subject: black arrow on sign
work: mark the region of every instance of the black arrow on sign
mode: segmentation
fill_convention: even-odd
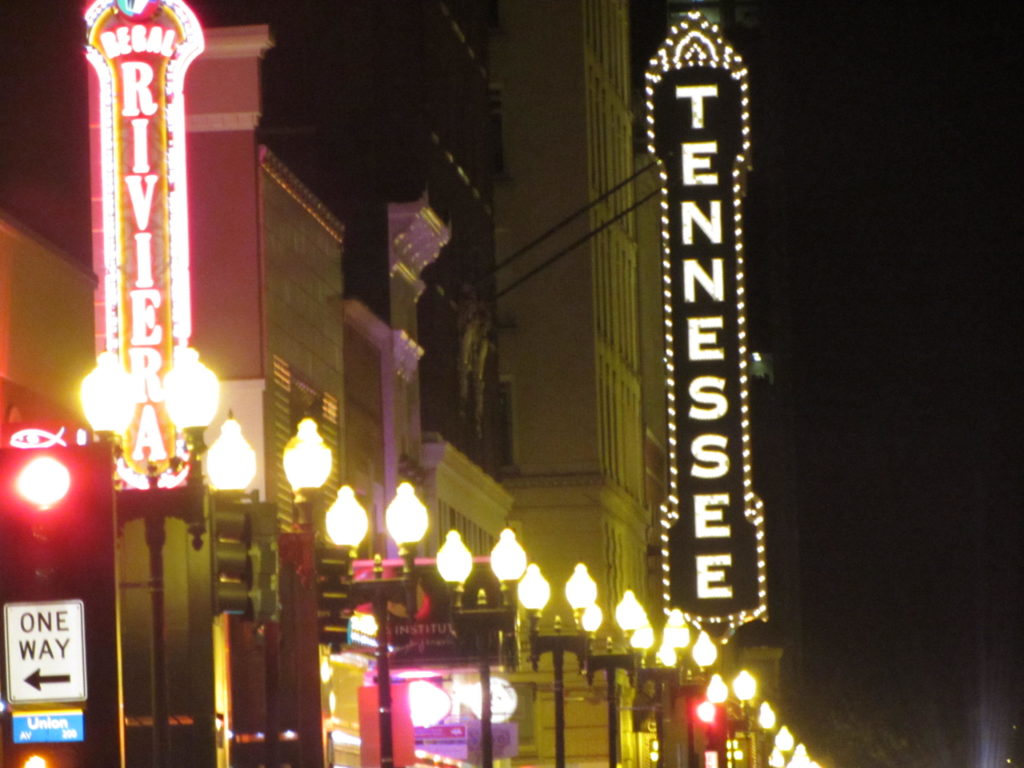
[[[25,682],[34,687],[37,691],[41,691],[41,685],[49,683],[68,683],[72,680],[70,674],[58,675],[41,675],[41,669],[37,669],[34,673],[25,678]]]

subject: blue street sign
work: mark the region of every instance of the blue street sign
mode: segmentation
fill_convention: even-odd
[[[14,714],[12,718],[14,743],[80,742],[84,740],[84,715],[82,711],[68,710],[67,711],[39,712],[28,714]]]

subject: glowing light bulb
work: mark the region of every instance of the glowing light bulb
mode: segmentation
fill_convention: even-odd
[[[40,456],[31,459],[21,470],[16,479],[16,490],[22,497],[42,510],[48,509],[63,499],[70,490],[71,482],[70,472],[64,464],[50,456]]]

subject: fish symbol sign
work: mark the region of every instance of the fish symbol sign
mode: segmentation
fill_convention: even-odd
[[[9,442],[10,447],[24,449],[38,449],[59,446],[67,447],[67,443],[64,438],[65,427],[61,427],[57,432],[52,432],[39,428],[25,428],[11,435]]]
[[[87,697],[86,680],[84,605],[81,599],[33,603],[9,603],[4,605],[4,627],[8,700],[12,703],[85,701]]]

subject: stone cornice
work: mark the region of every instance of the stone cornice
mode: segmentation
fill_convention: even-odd
[[[389,266],[392,277],[399,276],[411,285],[416,286],[417,297],[422,291],[422,285],[418,284],[422,270],[437,259],[441,250],[450,238],[450,230],[430,207],[425,196],[419,200],[406,203],[391,203],[388,207],[389,231]]]
[[[393,330],[393,350],[395,373],[406,382],[411,381],[416,373],[419,361],[424,353],[423,348],[403,330]]]
[[[289,195],[298,203],[339,243],[343,242],[344,226],[297,176],[265,146],[260,146],[260,164],[262,169]]]
[[[242,58],[261,57],[275,44],[267,24],[205,29],[205,48],[202,55],[205,59],[220,58]]]

